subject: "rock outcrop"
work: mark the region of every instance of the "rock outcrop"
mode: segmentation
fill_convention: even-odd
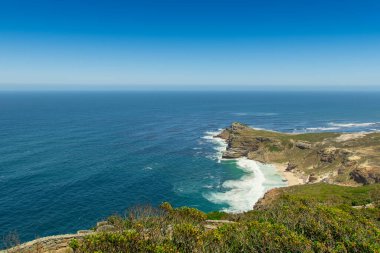
[[[328,148],[324,148],[318,151],[318,155],[320,156],[320,161],[328,163],[331,163],[337,158],[339,151],[337,148],[333,147],[326,147]]]
[[[292,171],[297,168],[297,164],[289,162],[288,163],[286,170],[287,171]]]
[[[354,169],[350,174],[351,176],[355,181],[365,185],[370,184],[376,183],[380,183],[380,168],[378,167],[367,168],[365,167],[361,167]]]
[[[12,248],[5,251],[0,251],[0,252],[15,253],[29,253],[33,252],[46,253],[63,253],[74,252],[69,246],[70,241],[74,239],[79,240],[83,239],[87,235],[88,235],[94,232],[92,231],[89,233],[84,233],[70,234],[51,236],[40,238],[20,245]]]
[[[303,149],[310,149],[312,148],[312,144],[307,142],[297,141],[299,142],[295,142],[295,146],[298,148]]]
[[[93,230],[80,230],[75,234],[68,234],[51,236],[35,239],[37,240],[30,241],[14,247],[4,251],[0,251],[0,253],[30,253],[34,252],[43,253],[67,253],[74,252],[68,244],[74,239],[80,241],[86,236],[99,232],[111,232],[115,230],[115,227],[106,221],[98,222],[96,228]]]

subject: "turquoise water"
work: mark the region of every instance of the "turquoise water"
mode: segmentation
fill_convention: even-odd
[[[187,205],[206,211],[219,210],[238,211],[249,209],[257,198],[268,188],[284,184],[273,168],[245,160],[227,161],[219,160],[223,144],[211,138],[212,134],[236,121],[243,122],[255,127],[290,132],[337,131],[347,132],[380,130],[380,93],[374,92],[349,93],[303,92],[105,92],[62,92],[3,93],[0,98],[0,236],[16,230],[23,241],[58,233],[67,233],[91,227],[99,220],[115,213],[123,214],[127,208],[137,204],[148,204],[157,205],[167,200],[176,206]]]

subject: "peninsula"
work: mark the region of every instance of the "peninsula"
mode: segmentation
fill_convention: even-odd
[[[293,179],[290,185],[297,184],[294,180],[295,177],[300,184],[305,183],[312,183],[323,182],[333,184],[346,185],[350,186],[374,184],[380,182],[380,133],[376,132],[370,133],[310,133],[294,134],[255,129],[241,123],[235,122],[215,137],[224,139],[228,145],[222,157],[228,159],[244,157],[264,163],[275,164],[283,176],[288,179]]]

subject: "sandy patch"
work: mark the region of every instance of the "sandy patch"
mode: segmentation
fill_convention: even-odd
[[[337,142],[341,142],[350,140],[357,139],[363,137],[367,134],[369,133],[349,133],[347,134],[343,134],[339,136],[335,139]]]
[[[304,179],[300,176],[292,172],[286,171],[287,165],[288,164],[284,164],[276,163],[274,164],[273,164],[277,171],[283,178],[287,180],[288,187],[289,186],[297,185],[304,184],[305,184]]]

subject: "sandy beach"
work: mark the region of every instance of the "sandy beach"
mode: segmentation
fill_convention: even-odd
[[[273,163],[275,164],[273,164],[277,171],[283,178],[287,180],[288,186],[290,186],[304,184],[304,179],[300,176],[292,172],[286,171],[287,165],[288,164]]]

